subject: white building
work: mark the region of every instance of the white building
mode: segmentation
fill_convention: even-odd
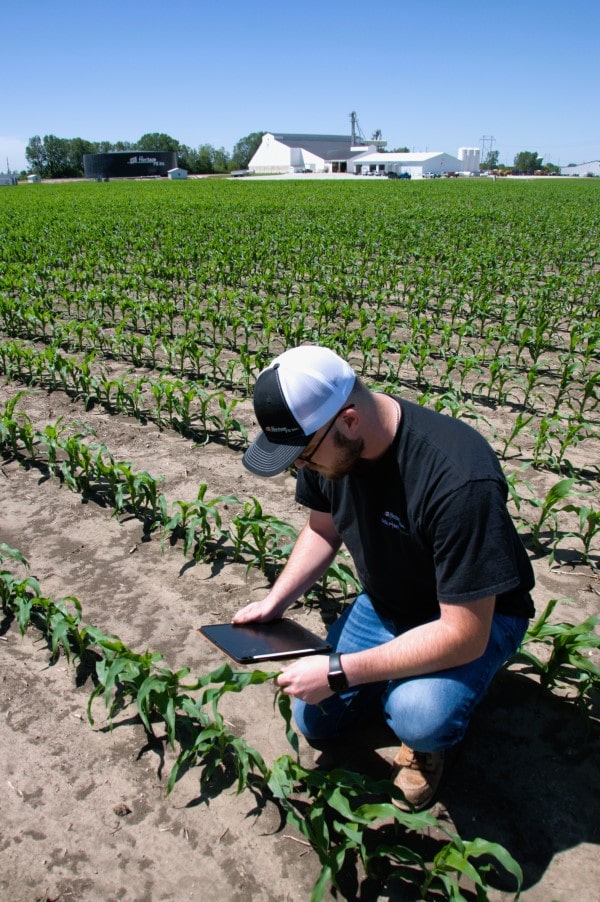
[[[441,152],[394,153],[374,152],[366,152],[355,156],[348,165],[348,171],[361,175],[383,175],[391,172],[397,175],[402,175],[417,179],[440,176],[450,173],[457,173],[463,171],[463,164],[457,157]]]
[[[561,167],[561,175],[566,176],[576,176],[585,177],[590,174],[597,177],[600,177],[600,160],[596,160],[590,162],[572,166]]]
[[[352,136],[290,133],[265,133],[260,145],[249,163],[249,169],[257,173],[320,172],[346,172],[361,175],[386,175],[390,173],[418,178],[436,177],[449,173],[479,173],[479,148],[460,148],[458,158],[444,152],[388,153],[379,151],[375,144],[352,145]]]
[[[337,135],[323,135],[292,133],[266,133],[263,137],[260,145],[249,163],[249,168],[256,173],[286,173],[292,171],[305,172],[346,172],[349,160],[366,149],[364,146],[353,148],[351,136]]]
[[[187,179],[188,175],[188,171],[180,167],[176,167],[168,170],[168,178],[174,180],[180,180]]]

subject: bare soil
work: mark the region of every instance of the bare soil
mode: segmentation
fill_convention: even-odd
[[[166,782],[174,758],[162,735],[150,742],[134,710],[127,710],[110,726],[101,700],[94,704],[95,725],[87,723],[86,704],[94,683],[61,658],[52,665],[46,644],[33,629],[22,639],[14,621],[0,626],[0,799],[0,899],[12,902],[39,900],[257,900],[308,900],[320,869],[316,855],[284,821],[274,803],[259,804],[249,792],[238,796],[227,768],[213,782],[202,781],[200,767],[188,770],[167,797]],[[434,810],[468,840],[477,836],[502,843],[521,864],[525,875],[523,898],[529,902],[600,901],[598,719],[587,733],[585,721],[568,699],[541,689],[537,679],[513,664],[497,677],[446,777]],[[181,545],[162,547],[158,535],[144,536],[142,523],[132,517],[116,518],[92,498],[82,498],[36,467],[5,459],[0,470],[0,540],[24,553],[46,596],[76,596],[82,604],[84,621],[118,635],[131,649],[160,651],[171,670],[188,665],[195,676],[219,666],[223,656],[194,631],[200,624],[228,619],[247,599],[261,597],[267,587],[264,576],[237,563],[201,564],[183,556]],[[177,434],[97,409],[86,412],[62,395],[32,389],[21,405],[40,427],[64,415],[65,421],[85,421],[116,457],[165,480],[163,489],[169,500],[195,498],[200,483],[208,483],[210,495],[258,496],[266,511],[300,526],[306,514],[294,503],[292,477],[258,480],[241,467],[241,452],[213,443],[199,446]],[[560,618],[576,623],[599,610],[598,571],[566,554],[549,567],[547,558],[534,559],[538,612],[553,597],[569,597],[560,607]],[[228,722],[270,761],[289,751],[280,714],[274,710],[272,685],[249,688],[226,702]],[[345,899],[402,899],[360,875],[348,874]],[[298,606],[292,614],[317,632],[325,633],[324,613],[317,607]],[[358,750],[346,749],[343,764],[380,769],[383,761]],[[513,898],[511,883],[500,874],[492,878],[492,901]],[[318,753],[301,743],[303,763],[322,763]],[[13,396],[17,388],[0,384],[0,403]],[[244,409],[249,428],[253,429],[251,410]],[[427,837],[434,853],[440,838]]]

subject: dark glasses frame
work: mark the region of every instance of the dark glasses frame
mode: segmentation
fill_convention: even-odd
[[[338,412],[331,421],[315,447],[309,455],[300,454],[296,459],[306,463],[311,463],[313,460],[315,455],[324,441],[340,415],[346,411],[355,407],[355,404],[348,404],[338,411]]]

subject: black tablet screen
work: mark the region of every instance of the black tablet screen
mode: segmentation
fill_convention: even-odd
[[[287,618],[263,623],[235,624],[227,623],[203,626],[198,631],[238,663],[248,663],[297,657],[318,653],[326,653],[332,649],[328,642],[314,634],[298,623]]]

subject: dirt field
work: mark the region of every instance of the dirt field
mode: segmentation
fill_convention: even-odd
[[[14,622],[0,628],[1,695],[0,746],[0,899],[10,902],[49,900],[262,900],[307,901],[320,869],[316,855],[282,819],[274,803],[260,807],[249,793],[237,796],[226,771],[210,785],[201,782],[199,767],[187,772],[167,797],[165,787],[173,756],[163,740],[150,743],[133,709],[123,713],[109,730],[101,700],[94,703],[95,726],[86,721],[86,703],[93,686],[90,679],[80,679],[63,658],[50,667],[47,646],[32,630],[22,639]],[[541,691],[537,680],[513,666],[496,679],[443,785],[434,813],[447,819],[465,840],[477,836],[502,843],[524,867],[526,902],[597,902],[600,898],[598,728],[587,737],[583,719],[566,699]],[[194,631],[199,624],[226,619],[249,598],[260,598],[266,587],[262,574],[231,563],[217,569],[185,559],[179,546],[162,549],[158,535],[146,542],[139,520],[111,517],[111,511],[83,498],[38,470],[5,460],[0,470],[0,540],[22,551],[48,597],[76,596],[83,606],[83,620],[116,634],[133,649],[161,651],[168,668],[190,667],[195,676],[215,668],[223,658]],[[66,421],[85,420],[113,453],[158,477],[169,500],[195,498],[199,483],[208,482],[210,494],[233,494],[242,499],[259,492],[267,511],[301,526],[305,515],[294,503],[291,476],[260,482],[241,467],[241,453],[213,444],[198,446],[174,433],[95,409],[86,413],[63,396],[33,389],[21,405],[40,426],[63,415]],[[270,685],[249,688],[226,704],[228,721],[269,761],[289,751],[280,715],[273,708],[273,690]],[[570,597],[560,614],[574,623],[598,611],[600,583],[593,568],[535,560],[538,610],[552,597]],[[346,899],[408,899],[349,875]],[[319,609],[297,608],[292,614],[321,634],[325,629]],[[491,900],[512,899],[511,886],[497,876]],[[1,382],[0,403],[13,396],[18,388]],[[312,763],[319,755],[302,745],[302,761]],[[251,427],[251,411],[243,413]]]

